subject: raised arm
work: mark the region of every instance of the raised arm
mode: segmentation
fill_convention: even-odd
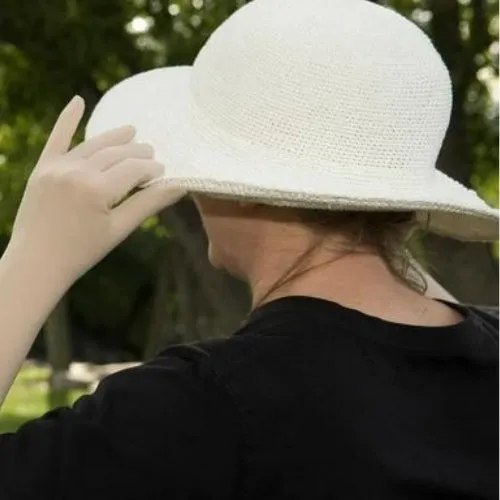
[[[124,126],[87,141],[69,151],[70,143],[83,114],[84,102],[78,96],[68,104],[59,117],[40,158],[28,182],[15,222],[11,239],[0,261],[0,404],[2,403],[20,366],[42,325],[61,297],[78,278],[116,246],[146,218],[178,200],[184,193],[174,192],[161,182],[151,184],[129,197],[133,189],[160,178],[164,167],[153,160],[153,149],[149,145],[132,143],[135,133],[134,127]]]

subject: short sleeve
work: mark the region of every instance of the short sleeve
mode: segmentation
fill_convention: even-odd
[[[22,426],[17,433],[0,435],[0,496],[1,500],[84,499],[189,499],[212,498],[221,500],[232,496],[236,476],[239,427],[231,398],[209,378],[201,374],[199,363],[165,354],[142,366],[122,371],[103,380],[93,395],[83,397],[71,408],[58,409]]]

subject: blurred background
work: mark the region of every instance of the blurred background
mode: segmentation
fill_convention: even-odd
[[[230,334],[243,320],[250,304],[246,286],[211,268],[206,258],[206,242],[195,208],[186,200],[148,220],[120,246],[75,284],[47,320],[0,413],[0,433],[16,429],[25,419],[34,418],[55,405],[67,404],[92,388],[106,374],[149,357],[168,344]],[[24,186],[58,113],[75,93],[84,97],[89,111],[111,85],[132,74],[158,66],[191,64],[204,41],[222,21],[245,2],[236,0],[59,0],[27,3],[16,0],[2,0],[0,15],[0,254],[5,249]],[[498,0],[380,0],[421,26],[430,35],[452,74],[455,94],[452,120],[438,164],[444,172],[474,189],[492,205],[498,205]],[[466,244],[434,236],[421,235],[414,241],[428,267],[441,283],[463,302],[490,305],[498,303],[498,249],[496,245]],[[314,8],[314,2],[304,1],[304,9]]]

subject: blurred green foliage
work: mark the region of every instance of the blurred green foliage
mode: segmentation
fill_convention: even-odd
[[[20,371],[0,411],[0,434],[17,430],[24,422],[34,419],[45,413],[49,410],[48,385],[47,381],[50,371],[48,367],[39,365],[32,363],[27,363]],[[69,404],[73,402],[86,392],[75,388],[69,392]]]

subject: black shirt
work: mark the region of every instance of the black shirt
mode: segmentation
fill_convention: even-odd
[[[121,499],[387,499],[498,499],[498,320],[473,308],[457,307],[466,318],[460,324],[448,327],[403,326],[377,319],[323,300],[303,297],[291,297],[271,302],[254,312],[245,326],[228,340],[195,348],[184,347],[168,348],[152,361],[106,378],[93,395],[81,398],[72,409],[59,409],[23,426],[17,433],[0,436],[0,499]]]

